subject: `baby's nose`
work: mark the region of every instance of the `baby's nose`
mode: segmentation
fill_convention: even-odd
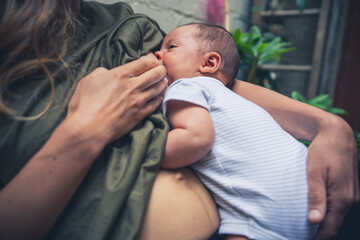
[[[162,62],[163,57],[163,53],[161,51],[157,51],[154,53],[156,58],[160,61]]]

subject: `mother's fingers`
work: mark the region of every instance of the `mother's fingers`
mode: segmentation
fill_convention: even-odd
[[[147,102],[141,110],[139,110],[139,114],[143,117],[140,118],[142,118],[149,115],[157,109],[159,109],[158,108],[162,102],[163,98],[162,96],[158,96],[154,98]]]
[[[91,73],[86,76],[89,76],[94,77],[104,73],[105,72],[106,72],[109,70],[103,67],[99,67],[95,69],[91,72]]]
[[[142,57],[129,63],[123,65],[112,69],[110,71],[114,72],[115,74],[120,76],[120,78],[127,77],[134,77],[138,76],[147,71],[155,67],[160,65],[160,63],[155,57],[150,54],[147,55]]]
[[[321,224],[319,230],[316,235],[316,240],[330,239],[334,239],[338,234],[342,223],[347,211],[342,204],[343,203],[336,202],[339,200],[335,200],[329,199],[329,206],[324,220]]]
[[[327,203],[327,188],[326,183],[328,176],[328,168],[325,166],[319,166],[321,163],[321,161],[314,161],[314,159],[319,159],[318,155],[313,149],[313,145],[310,145],[309,149],[307,165],[308,190],[308,218],[311,223],[316,224],[321,223],[326,215]],[[311,143],[316,145],[316,142]]]
[[[143,102],[147,102],[151,100],[160,95],[161,97],[165,91],[164,91],[166,88],[168,84],[167,78],[163,78],[162,80],[156,83],[144,90],[142,92],[143,99],[146,100]]]
[[[165,67],[161,65],[162,66],[158,66],[147,71],[138,76],[134,79],[139,90],[142,91],[143,91],[148,88],[164,79],[166,75],[166,71]],[[166,81],[168,80],[166,79],[165,79]]]

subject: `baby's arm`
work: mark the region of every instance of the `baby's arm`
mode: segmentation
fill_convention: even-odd
[[[210,150],[215,138],[215,131],[212,120],[208,111],[208,110],[198,105],[183,101],[173,100],[167,101],[167,110],[166,115],[173,129],[169,132],[167,140],[164,154],[161,165],[162,168],[170,169],[183,167],[195,162],[204,156]]]

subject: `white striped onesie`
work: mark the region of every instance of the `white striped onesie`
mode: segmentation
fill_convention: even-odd
[[[210,190],[218,206],[221,220],[219,234],[225,234],[244,235],[251,239],[313,239],[318,226],[310,224],[307,219],[307,196],[308,192],[306,170],[306,164],[307,148],[282,129],[265,110],[238,95],[227,88],[217,79],[206,77],[196,77],[194,78],[176,80],[167,90],[163,103],[164,115],[166,111],[166,102],[170,100],[183,100],[204,107],[209,111],[215,128],[215,141],[210,152],[202,159],[191,165],[201,180]]]

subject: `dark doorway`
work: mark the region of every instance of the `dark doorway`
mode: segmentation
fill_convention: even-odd
[[[346,23],[346,27],[344,35],[341,58],[337,80],[334,106],[343,108],[349,112],[349,117],[345,118],[352,128],[360,132],[360,25],[360,1],[356,0],[350,0],[349,6],[349,10]]]

